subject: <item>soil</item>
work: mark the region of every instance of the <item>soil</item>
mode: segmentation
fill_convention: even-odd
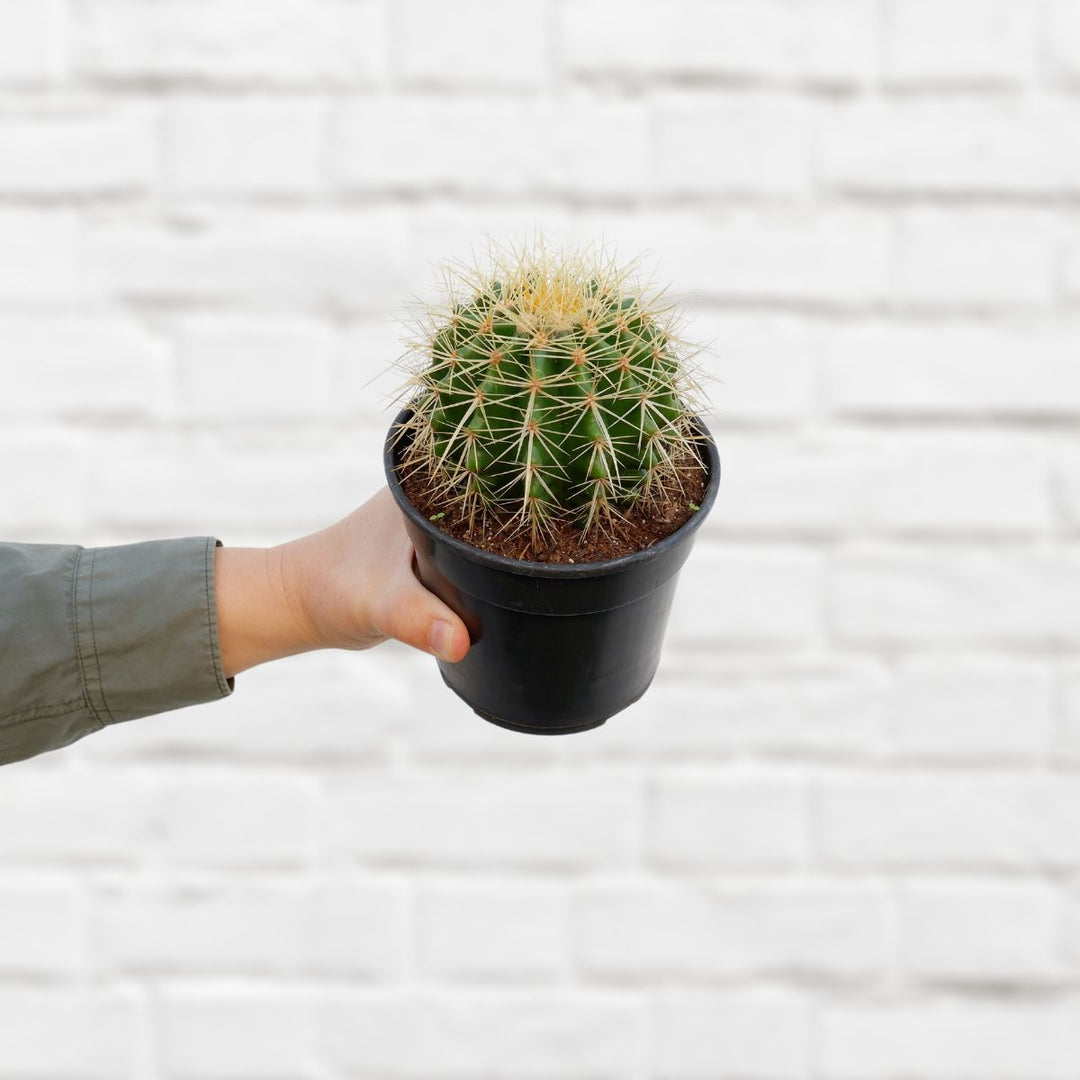
[[[402,488],[415,507],[428,519],[442,514],[432,523],[449,535],[482,549],[515,559],[549,563],[586,563],[612,559],[647,548],[676,531],[697,512],[706,491],[707,472],[694,453],[690,451],[681,470],[682,489],[659,491],[629,508],[620,508],[621,518],[614,518],[602,528],[594,527],[584,537],[580,527],[570,520],[553,522],[550,535],[535,541],[528,532],[511,532],[511,526],[515,525],[513,513],[489,513],[484,521],[470,523],[468,515],[460,506],[449,505],[432,492],[434,485],[430,477],[419,470],[402,479]]]

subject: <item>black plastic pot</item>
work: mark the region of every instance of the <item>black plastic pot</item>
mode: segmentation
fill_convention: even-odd
[[[689,555],[696,532],[714,503],[721,469],[715,444],[701,423],[703,453],[710,475],[700,509],[676,532],[644,550],[612,560],[579,564],[550,564],[516,560],[479,549],[446,534],[416,509],[401,489],[396,470],[407,437],[400,428],[410,415],[407,409],[398,416],[385,441],[384,462],[389,486],[404,514],[407,531],[416,550],[419,575],[422,583],[456,611],[469,627],[472,644],[466,659],[456,664],[438,661],[444,682],[484,719],[513,730],[538,734],[566,734],[594,728],[641,697],[654,678],[679,570]]]

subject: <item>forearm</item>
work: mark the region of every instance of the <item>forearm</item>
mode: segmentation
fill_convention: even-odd
[[[0,543],[0,726],[0,765],[62,747],[111,724],[226,697],[232,689],[221,669],[213,597],[214,537],[190,537],[98,548]]]
[[[0,766],[69,744],[107,725],[222,698],[232,693],[234,675],[261,663],[319,648],[366,649],[390,637],[449,661],[459,661],[469,649],[468,629],[454,611],[420,584],[413,571],[413,554],[401,516],[386,488],[334,526],[284,544],[267,548],[218,547],[214,536],[192,537],[99,548],[0,543]]]
[[[259,664],[318,648],[317,638],[305,619],[300,599],[293,593],[285,572],[285,546],[267,548],[217,548],[215,555],[215,569],[219,643],[225,674],[230,677]]]

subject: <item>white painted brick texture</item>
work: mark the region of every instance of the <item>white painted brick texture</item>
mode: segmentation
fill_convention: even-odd
[[[70,69],[70,50],[71,18],[66,0],[4,0],[0,5],[0,21],[6,30],[0,37],[0,86],[19,88],[45,88],[63,81]]]
[[[432,264],[481,250],[485,237],[607,241],[669,285],[701,354],[724,469],[719,500],[680,579],[659,676],[644,699],[597,731],[561,740],[534,740],[485,724],[445,689],[429,659],[392,644],[373,654],[310,654],[242,674],[230,700],[118,726],[0,774],[0,1080],[1075,1080],[1080,1072],[1080,6],[1077,0],[462,0],[0,0],[0,539],[98,544],[211,533],[231,545],[276,543],[337,520],[377,490],[406,300],[435,286]]]
[[[941,6],[930,0],[894,0],[887,8],[884,59],[884,80],[888,85],[919,90],[950,86],[1021,86],[1033,75],[1036,58],[1036,30],[1040,13],[1038,5],[1021,0],[953,0]]]

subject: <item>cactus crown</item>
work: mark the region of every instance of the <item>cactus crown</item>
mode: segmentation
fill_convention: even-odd
[[[691,420],[698,391],[688,367],[692,349],[677,336],[673,309],[644,293],[633,278],[637,263],[621,269],[600,250],[554,254],[540,244],[520,251],[493,248],[485,265],[447,267],[444,302],[420,309],[419,332],[409,344],[415,363],[411,378],[412,436],[402,464],[427,470],[445,500],[463,503],[471,518],[492,511],[511,511],[510,528],[531,530],[534,540],[557,518],[571,516],[586,533],[652,493],[677,484],[696,436]]]

